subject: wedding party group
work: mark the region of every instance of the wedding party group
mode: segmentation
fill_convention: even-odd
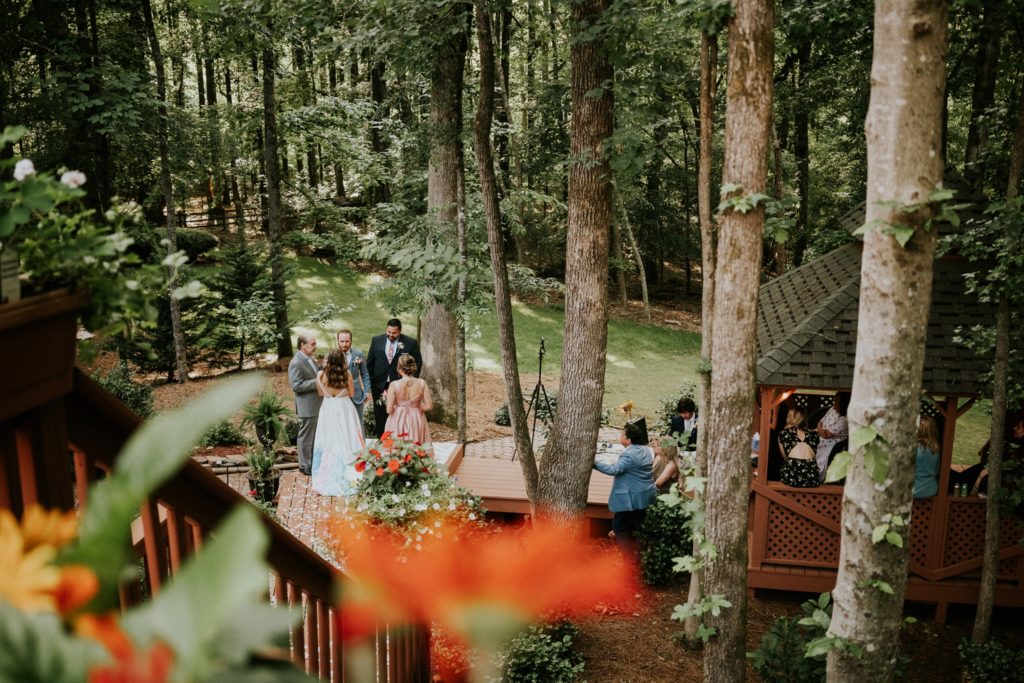
[[[418,377],[423,363],[417,341],[402,333],[402,322],[395,317],[387,321],[384,334],[373,336],[367,354],[353,347],[353,332],[349,329],[341,329],[335,334],[336,347],[323,358],[316,356],[317,340],[313,335],[301,334],[297,337],[298,350],[289,363],[288,374],[291,387],[295,394],[299,429],[297,442],[299,471],[310,478],[312,487],[319,494],[327,496],[347,496],[355,493],[361,474],[355,470],[356,455],[367,445],[367,436],[364,432],[364,412],[367,402],[372,400],[374,415],[374,439],[378,440],[386,432],[419,445],[432,443],[425,414],[433,407],[427,383]]]

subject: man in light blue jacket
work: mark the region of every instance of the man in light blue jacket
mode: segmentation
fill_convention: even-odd
[[[653,451],[646,445],[645,430],[637,424],[627,422],[619,441],[626,448],[616,462],[610,465],[595,460],[594,468],[603,473],[615,477],[609,499],[609,507],[613,515],[612,526],[617,544],[623,552],[635,553],[635,537],[643,520],[645,509],[655,501],[657,493],[653,475]]]
[[[357,411],[360,427],[365,433],[364,420],[364,408],[370,394],[370,378],[364,353],[360,350],[352,347],[352,332],[348,329],[340,329],[336,335],[338,349],[344,353],[348,362],[353,384],[353,393],[351,399]]]

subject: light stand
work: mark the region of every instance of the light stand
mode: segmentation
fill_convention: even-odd
[[[528,421],[531,411],[533,412],[533,419],[530,442],[532,447],[535,441],[536,430],[540,399],[543,398],[549,419],[553,417],[550,400],[542,379],[543,360],[546,353],[545,343],[545,339],[541,336],[538,354],[538,373],[537,382],[532,391],[525,415]],[[518,445],[516,445],[512,457],[512,461],[515,461],[518,451]]]

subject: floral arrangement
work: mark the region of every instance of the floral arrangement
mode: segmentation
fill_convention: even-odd
[[[427,477],[436,476],[439,471],[430,446],[403,440],[406,434],[394,436],[389,432],[385,432],[377,444],[369,444],[356,454],[355,470],[364,475],[359,489],[368,488],[378,491],[391,491],[396,492],[408,486],[412,486]]]

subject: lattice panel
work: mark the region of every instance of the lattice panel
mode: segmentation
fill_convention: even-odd
[[[984,544],[985,505],[953,503],[950,507],[946,549],[943,563],[947,566],[982,555]]]
[[[791,396],[787,401],[787,405],[794,405],[803,411],[809,422],[814,414],[818,412],[823,412],[832,404],[833,395],[809,394],[798,393]],[[810,427],[815,427],[817,424],[809,424]]]
[[[913,501],[911,529],[909,543],[910,560],[923,566],[927,566],[930,527],[933,519],[934,504],[932,499],[921,499]]]
[[[782,506],[775,504],[769,504],[768,534],[766,560],[810,561],[837,564],[839,555],[839,536]]]
[[[841,510],[842,496],[838,495],[807,492],[787,492],[785,495],[796,503],[801,505],[837,523],[839,522],[841,515]]]
[[[935,420],[939,424],[941,424],[943,420],[935,403],[929,399],[922,399],[920,402],[920,415],[930,417]]]

